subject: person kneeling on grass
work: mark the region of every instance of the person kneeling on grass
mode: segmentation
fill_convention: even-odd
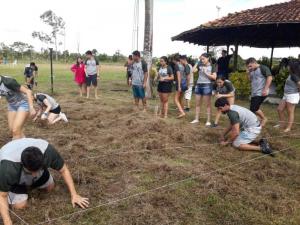
[[[38,94],[34,94],[34,99],[37,103],[39,107],[39,109],[34,119],[32,120],[36,121],[39,116],[41,115],[41,119],[44,120],[48,119],[49,124],[54,124],[59,121],[62,120],[65,122],[68,122],[68,120],[65,114],[61,112],[61,108],[59,104],[55,101],[55,99],[50,96],[46,94],[40,93],[36,93]],[[44,113],[43,111],[44,109]]]
[[[262,129],[261,125],[257,117],[254,113],[247,109],[243,107],[235,105],[230,105],[229,101],[225,98],[218,98],[215,103],[215,107],[219,109],[223,114],[227,114],[231,124],[225,131],[221,138],[221,145],[225,146],[231,144],[236,148],[240,150],[251,151],[260,151],[265,154],[269,154],[273,156],[271,147],[269,145],[267,139],[261,139],[258,145],[253,143],[260,134]]]
[[[27,206],[28,196],[28,190],[37,188],[48,192],[54,189],[55,185],[53,178],[47,169],[50,168],[59,171],[65,182],[71,195],[71,202],[73,206],[77,205],[82,208],[86,208],[89,206],[89,202],[88,198],[84,198],[77,194],[71,174],[63,159],[53,146],[46,141],[41,139],[24,138],[12,141],[1,148],[0,153],[0,210],[4,225],[11,225],[12,223],[9,213],[9,205],[16,209],[23,209]]]

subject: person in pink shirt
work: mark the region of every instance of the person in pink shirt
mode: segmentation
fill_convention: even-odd
[[[74,73],[75,77],[74,81],[78,84],[80,96],[81,97],[84,95],[82,94],[86,94],[86,81],[85,66],[81,57],[78,57],[76,63],[77,64],[72,65],[71,70]]]

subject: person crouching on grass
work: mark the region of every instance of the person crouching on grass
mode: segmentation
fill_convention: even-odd
[[[140,52],[135,50],[132,54],[133,59],[132,70],[132,79],[131,81],[133,93],[134,98],[137,109],[139,109],[139,103],[141,99],[143,106],[143,111],[146,111],[147,104],[146,99],[145,92],[148,76],[148,70],[147,63],[143,60],[141,58]]]
[[[39,108],[39,109],[34,119],[32,120],[36,121],[39,116],[41,116],[41,119],[44,120],[48,119],[49,124],[54,124],[59,121],[62,120],[65,122],[68,122],[68,120],[65,114],[61,112],[61,108],[59,104],[57,103],[55,99],[50,96],[46,94],[41,93],[38,93],[34,94],[34,100],[36,101]],[[43,111],[44,109],[44,113]]]
[[[230,121],[230,125],[225,131],[222,135],[221,140],[221,145],[225,146],[230,144],[234,147],[240,150],[249,151],[260,151],[265,154],[269,154],[273,157],[273,152],[267,140],[268,139],[261,139],[257,145],[253,143],[260,134],[262,129],[260,122],[255,114],[249,110],[243,107],[236,105],[230,105],[229,101],[225,98],[218,98],[215,103],[215,107],[223,113],[227,115]]]
[[[12,134],[12,139],[16,139],[25,137],[24,132],[24,125],[30,114],[33,117],[36,113],[33,104],[32,91],[25,87],[20,85],[16,80],[10,77],[0,76],[0,96],[6,97],[8,104],[8,121],[9,129]]]
[[[48,169],[49,168],[58,171],[63,178],[68,188],[71,198],[71,202],[74,208],[77,205],[83,209],[88,208],[89,204],[88,198],[81,197],[77,192],[70,172],[63,159],[54,147],[46,141],[41,139],[23,138],[22,139],[14,140],[4,145],[0,151],[0,212],[4,225],[11,225],[12,221],[9,214],[9,204],[15,209],[24,209],[28,204],[28,190],[33,189],[39,189],[48,192],[52,191],[55,186],[54,180]]]
[[[300,61],[296,60],[293,60],[289,62],[289,70],[290,74],[287,79],[285,83],[284,90],[284,96],[277,109],[279,117],[279,124],[274,127],[280,127],[284,128],[284,132],[290,132],[292,128],[294,121],[294,115],[296,106],[299,102],[300,98],[300,65]],[[285,122],[286,120],[284,111],[287,111],[288,117],[287,123]]]
[[[172,83],[174,79],[174,75],[171,66],[168,66],[168,60],[166,56],[164,56],[160,58],[160,64],[161,66],[158,72],[158,74],[156,78],[154,79],[159,81],[157,91],[158,91],[161,103],[161,115],[159,115],[163,118],[167,118],[168,114],[168,100],[169,96],[172,91]]]

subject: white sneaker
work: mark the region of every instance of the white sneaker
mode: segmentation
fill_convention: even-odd
[[[276,124],[278,125],[274,125],[273,128],[280,128],[280,124]]]
[[[68,123],[68,120],[65,114],[61,112],[60,115],[60,116],[64,122]]]
[[[195,120],[197,119],[193,120],[192,122],[189,123],[194,124],[199,123],[199,120]]]
[[[206,122],[205,126],[208,127],[212,126],[211,125],[211,122]]]

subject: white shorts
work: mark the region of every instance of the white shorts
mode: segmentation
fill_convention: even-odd
[[[192,94],[193,86],[189,86],[188,88],[189,89],[185,91],[185,99],[187,100],[191,100]]]
[[[300,98],[300,94],[298,93],[294,94],[284,94],[283,99],[285,101],[292,104],[296,104],[295,105],[299,103]]]

